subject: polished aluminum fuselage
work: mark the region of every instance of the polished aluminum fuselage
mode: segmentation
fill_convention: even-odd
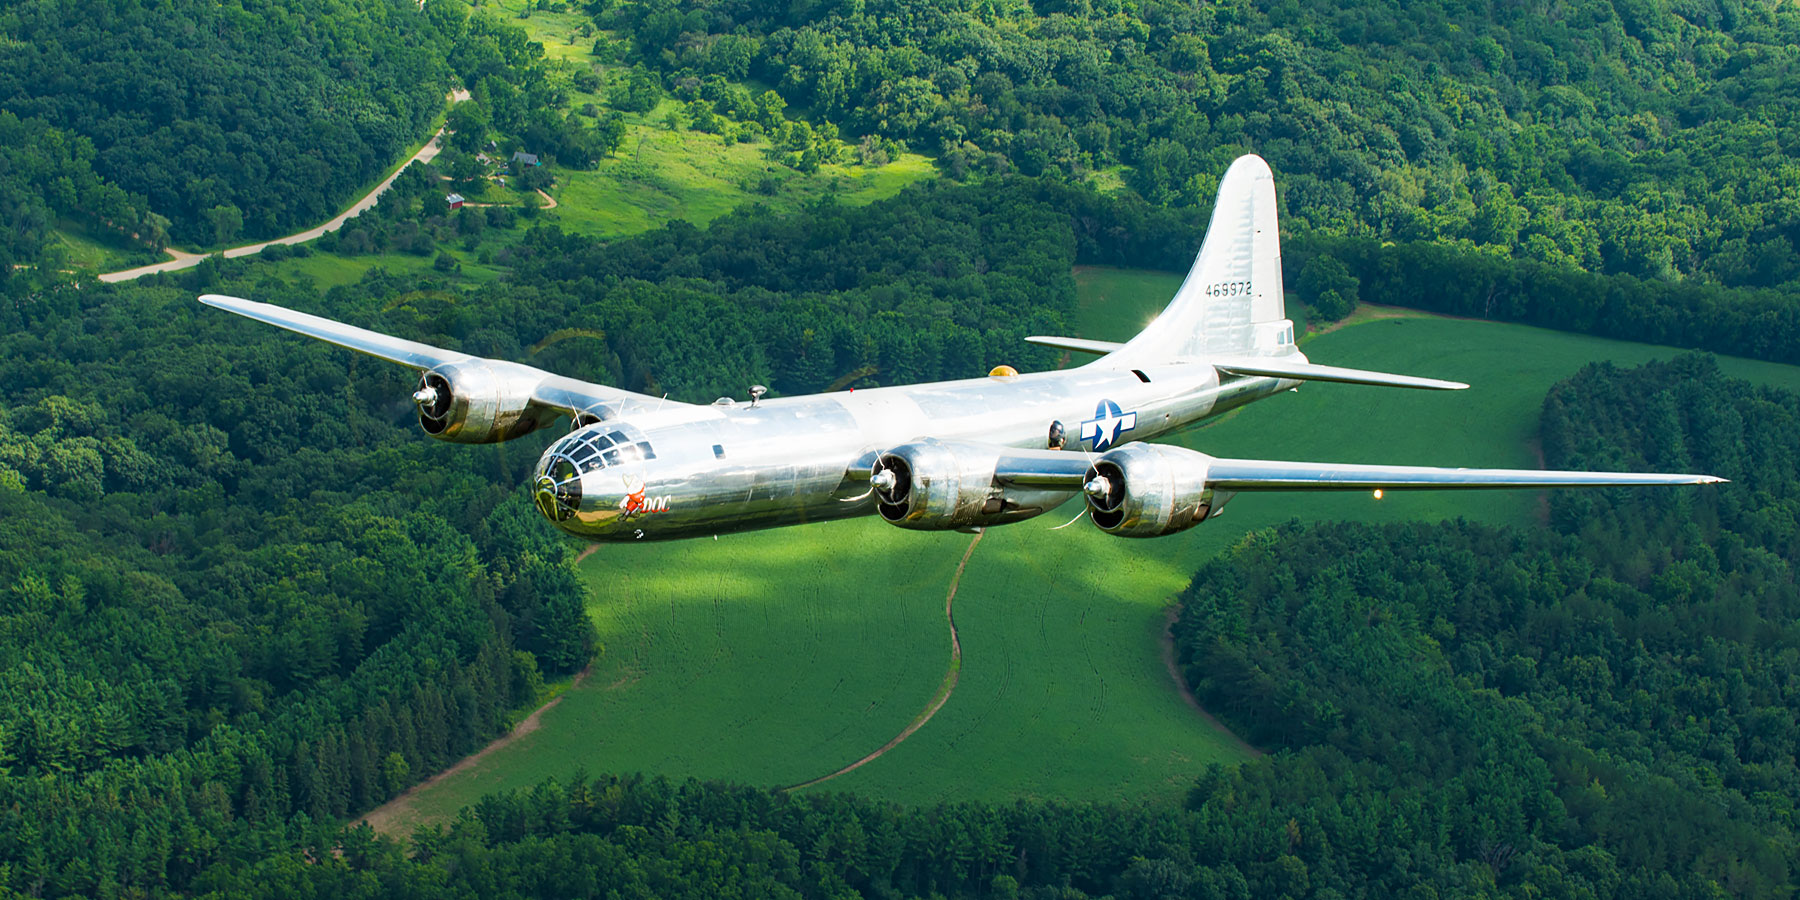
[[[918,439],[966,440],[1017,448],[1045,448],[1053,423],[1061,422],[1069,452],[1094,452],[1095,439],[1083,440],[1082,427],[1108,401],[1136,417],[1134,427],[1115,434],[1111,446],[1157,437],[1298,384],[1294,381],[1263,377],[1221,379],[1211,365],[1187,363],[1132,371],[1095,367],[734,403],[633,410],[578,430],[605,433],[627,422],[655,448],[653,458],[625,462],[581,474],[579,509],[555,523],[572,534],[602,541],[683,538],[871,514],[877,506],[869,493],[869,467],[880,452]],[[553,446],[538,467],[542,474],[556,452]]]

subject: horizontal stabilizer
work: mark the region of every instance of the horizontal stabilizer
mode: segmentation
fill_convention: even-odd
[[[1465,383],[1307,363],[1286,362],[1278,358],[1214,358],[1210,361],[1221,374],[1274,377],[1301,380],[1438,390],[1460,390],[1470,387]]]
[[[1125,345],[1120,343],[1067,337],[1041,336],[1027,336],[1025,342],[1077,352],[1101,355],[1110,354]]]

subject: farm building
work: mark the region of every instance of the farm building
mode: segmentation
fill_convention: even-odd
[[[522,151],[517,151],[511,156],[511,161],[516,165],[541,166],[541,162],[536,154],[529,153]]]
[[[464,197],[457,193],[451,193],[445,196],[449,209],[454,210],[462,208],[466,202]]]

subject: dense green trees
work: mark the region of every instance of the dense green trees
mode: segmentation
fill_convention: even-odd
[[[1318,302],[1328,282],[1342,300],[1398,305],[1462,316],[1519,322],[1573,332],[1784,362],[1800,362],[1800,305],[1787,290],[1722,286],[1695,279],[1673,282],[1583,272],[1547,263],[1513,259],[1442,243],[1390,242],[1332,236],[1314,231],[1283,235],[1284,280],[1291,292],[1310,305]],[[1135,197],[1106,195],[1084,185],[1033,178],[1027,191],[1071,221],[1078,263],[1152,267],[1183,273],[1191,266],[1208,224],[1209,208],[1175,209],[1154,207]],[[1324,262],[1326,268],[1308,275],[1322,257],[1333,257],[1344,269]]]
[[[241,211],[244,236],[265,237],[324,221],[424,135],[455,79],[447,60],[463,26],[450,4],[431,4],[423,14],[416,4],[302,0],[263,4],[178,2],[151,5],[23,0],[0,8],[0,109],[36,118],[94,143],[93,169],[103,178],[147,200],[148,208],[171,221],[173,238],[205,244],[224,240],[210,211],[229,206]]]
[[[51,232],[59,218],[76,221],[97,231],[152,248],[166,243],[168,221],[150,211],[143,200],[103,180],[93,169],[95,150],[90,141],[51,127],[36,119],[24,119],[0,109],[0,296],[18,297],[64,280],[61,270],[66,266]]]
[[[1066,278],[1075,243],[1067,221],[1019,188],[934,187],[866,211],[821,204],[803,221],[747,212],[706,233],[681,225],[603,247],[539,228],[512,241],[513,282],[467,292],[377,272],[326,297],[270,279],[255,259],[225,260],[134,284],[59,290],[0,310],[0,707],[0,885],[45,895],[108,894],[128,887],[179,893],[247,890],[229,878],[277,849],[331,841],[329,824],[363,811],[479,746],[548,676],[580,669],[594,643],[564,542],[538,518],[517,486],[548,437],[484,449],[440,445],[419,435],[407,402],[411,374],[221,315],[191,300],[201,284],[325,313],[395,334],[701,401],[760,381],[802,391],[845,379],[922,379],[983,372],[1029,328],[1057,329],[1074,296]],[[443,210],[440,184],[421,168],[336,241],[412,247],[454,238],[460,219]],[[936,319],[921,329],[902,317]]]
[[[403,371],[346,371],[343,361],[207,313],[184,288],[134,286],[58,291],[0,310],[0,379],[7,401],[0,413],[0,885],[42,895],[115,894],[122,886],[187,891],[206,868],[368,808],[480,746],[549,675],[580,669],[594,645],[565,546],[514,488],[531,455],[467,454],[420,439],[408,408],[387,402],[411,384]],[[272,282],[257,295],[305,302]]]
[[[1405,810],[1407,842],[1444,866],[1458,859],[1483,864],[1500,891],[1587,889],[1605,895],[1783,896],[1790,890],[1800,822],[1794,818],[1799,598],[1791,573],[1800,557],[1800,397],[1722,378],[1709,360],[1693,357],[1628,372],[1594,367],[1560,386],[1546,401],[1543,446],[1550,466],[1717,471],[1733,484],[1701,491],[1564,492],[1552,496],[1554,531],[1522,533],[1448,522],[1437,526],[1297,525],[1250,536],[1228,556],[1204,567],[1183,597],[1181,659],[1202,700],[1256,743],[1293,752],[1290,765],[1334,811],[1372,803]],[[1302,834],[1321,834],[1298,852],[1313,869],[1342,862],[1359,837],[1354,818],[1299,817]],[[1209,807],[1244,802],[1230,778],[1204,782],[1194,798]]]
[[[1334,257],[1346,266],[1361,299],[1463,316],[1524,323],[1587,334],[1785,362],[1800,362],[1800,302],[1786,290],[1729,287],[1692,280],[1675,282],[1646,280],[1628,274],[1598,275],[1527,260],[1514,260],[1433,243],[1380,244],[1369,240],[1315,237],[1292,241],[1286,261],[1289,272],[1299,266],[1301,295],[1306,298],[1306,269],[1325,257]]]
[[[1790,108],[1788,71],[1800,44],[1800,14],[1780,6],[1600,2],[1569,12],[1526,4],[1263,2],[1024,3],[929,0],[859,4],[773,4],[746,0],[612,4],[601,19],[630,33],[637,58],[680,79],[753,77],[775,86],[787,101],[853,133],[903,140],[942,159],[948,171],[1080,172],[1123,164],[1126,183],[1157,206],[1205,204],[1230,158],[1249,149],[1267,156],[1282,178],[1287,216],[1297,230],[1388,240],[1456,242],[1560,266],[1662,279],[1693,276],[1730,285],[1777,286],[1800,277],[1791,197],[1800,194],[1800,173],[1780,160],[1800,136]]]
[[[521,347],[558,334],[581,337],[545,346],[534,364],[644,391],[701,403],[760,382],[784,393],[978,376],[1002,361],[1046,369],[1054,354],[1022,342],[1027,333],[1061,333],[1074,301],[1075,221],[1046,197],[1047,185],[1021,179],[976,186],[931,183],[870,207],[854,208],[826,201],[790,217],[750,208],[727,215],[702,232],[681,221],[645,234],[605,243],[542,226],[512,238],[493,258],[512,269],[507,283],[472,289],[464,298],[443,300],[443,321],[421,326],[488,342],[493,355],[520,358]],[[392,251],[425,254],[440,243],[517,226],[511,209],[444,209],[440,184],[425,170],[408,170],[376,209],[320,243],[338,253]],[[594,354],[596,336],[606,352]]]

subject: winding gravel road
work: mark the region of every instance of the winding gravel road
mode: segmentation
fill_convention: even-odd
[[[340,229],[347,221],[374,206],[402,171],[413,162],[429,162],[439,154],[438,140],[445,132],[441,128],[417,153],[374,188],[344,211],[322,225],[277,239],[235,247],[223,251],[224,257],[233,258],[256,254],[272,244],[293,245],[316,239],[327,233]],[[176,271],[196,266],[210,254],[194,254],[166,248],[171,259],[160,263],[98,275],[100,281],[110,283],[127,281],[155,273]],[[447,95],[448,102],[457,103],[470,99],[470,92],[458,89]]]

